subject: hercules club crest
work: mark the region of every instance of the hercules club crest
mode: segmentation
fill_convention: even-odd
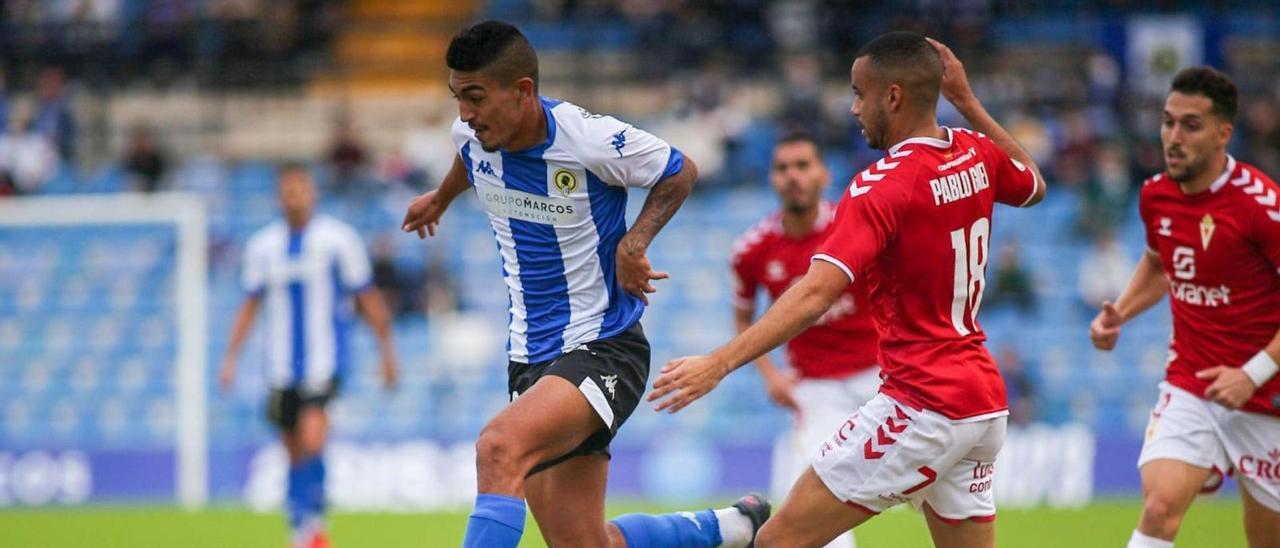
[[[578,187],[578,182],[576,176],[571,172],[565,169],[561,169],[556,171],[553,177],[553,182],[556,188],[566,197],[570,196]]]

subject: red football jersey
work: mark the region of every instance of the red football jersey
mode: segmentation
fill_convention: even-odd
[[[1008,414],[1005,387],[996,363],[984,347],[985,336],[976,318],[986,284],[992,211],[995,202],[1021,206],[1030,202],[1037,188],[1033,171],[1013,160],[986,136],[966,129],[945,128],[949,139],[912,138],[891,147],[885,157],[856,176],[839,205],[833,232],[813,259],[828,261],[843,269],[854,283],[870,285],[873,314],[880,334],[880,353],[884,393],[915,407],[932,410],[954,420],[978,420]]]
[[[1169,285],[1173,326],[1167,382],[1201,396],[1211,382],[1195,378],[1195,372],[1221,365],[1240,367],[1267,345],[1280,329],[1280,230],[1280,188],[1256,168],[1229,157],[1226,171],[1204,192],[1189,197],[1164,173],[1147,180],[1140,191],[1139,209],[1145,228],[1148,249],[1158,254]],[[1280,377],[1274,377],[1262,386],[1244,406],[1247,411],[1280,416]]]
[[[786,350],[788,361],[803,378],[842,378],[865,370],[877,364],[878,337],[867,307],[868,296],[864,284],[851,284],[819,321],[787,343]],[[820,211],[813,230],[809,235],[796,239],[787,235],[783,228],[780,213],[770,216],[742,235],[734,245],[732,266],[735,277],[735,306],[749,307],[754,301],[759,288],[763,287],[773,301],[807,273],[813,254],[832,231],[835,205],[825,201],[820,204]]]

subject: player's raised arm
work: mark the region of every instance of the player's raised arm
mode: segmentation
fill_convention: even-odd
[[[674,215],[684,202],[697,180],[698,172],[696,165],[689,157],[683,157],[683,164],[677,172],[663,178],[650,189],[645,202],[636,220],[620,241],[617,251],[617,276],[624,290],[640,298],[648,305],[646,294],[657,291],[650,281],[669,278],[669,273],[654,271],[646,255],[647,250],[653,239]]]
[[[848,275],[839,267],[827,261],[814,261],[807,274],[776,301],[755,324],[726,344],[707,355],[676,359],[664,366],[647,400],[656,401],[670,394],[669,398],[659,404],[656,409],[675,413],[712,390],[724,376],[741,366],[761,356],[792,338],[817,321],[839,297],[851,281]]]
[[[1033,158],[995,121],[985,109],[970,87],[963,65],[953,52],[945,45],[931,38],[927,38],[937,51],[942,60],[944,70],[941,88],[941,93],[973,127],[973,129],[986,135],[1013,160],[1030,169],[1035,174],[1036,186],[1034,193],[1021,207],[1029,207],[1042,201],[1047,189],[1046,181]]]
[[[455,198],[470,187],[469,173],[460,156],[455,156],[453,165],[438,188],[419,196],[412,201],[402,222],[402,231],[407,232],[417,232],[420,238],[425,238],[429,232],[434,237],[434,230],[444,212]]]

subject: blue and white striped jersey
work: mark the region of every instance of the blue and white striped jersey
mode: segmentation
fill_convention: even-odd
[[[343,375],[347,367],[347,332],[354,314],[352,294],[361,291],[371,283],[370,261],[360,238],[351,227],[331,217],[316,214],[300,232],[292,232],[284,221],[277,221],[257,231],[245,248],[241,279],[244,290],[263,299],[267,329],[267,380],[273,389],[300,387],[313,391],[321,390],[329,380]]]
[[[469,127],[459,119],[454,123],[452,135],[480,201],[487,212],[498,243],[510,300],[509,358],[516,363],[534,363],[553,359],[577,345],[616,335],[640,320],[643,310],[642,300],[625,292],[616,280],[616,247],[627,229],[625,218],[627,187],[648,188],[683,168],[683,155],[655,136],[609,116],[597,115],[567,102],[542,98],[548,129],[547,141],[527,150],[485,152]]]

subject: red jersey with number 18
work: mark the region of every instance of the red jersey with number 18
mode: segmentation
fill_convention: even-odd
[[[869,283],[873,315],[879,332],[884,393],[908,405],[937,412],[954,421],[973,421],[1007,415],[1006,389],[995,362],[983,345],[986,337],[976,319],[986,282],[992,211],[996,202],[1017,206],[1027,205],[1037,190],[1034,172],[1011,158],[985,135],[962,128],[945,128],[948,139],[912,138],[891,147],[885,157],[856,176],[838,206],[833,233],[813,257],[837,265],[856,283]]]
[[[1206,191],[1188,196],[1164,173],[1147,180],[1140,192],[1139,211],[1145,226],[1148,251],[1158,255],[1169,284],[1173,329],[1166,380],[1171,384],[1202,397],[1210,382],[1196,377],[1196,372],[1221,365],[1239,368],[1272,340],[1280,325],[1280,188],[1259,170],[1229,156],[1226,168]],[[1262,385],[1243,406],[1244,411],[1280,416],[1280,375]]]

